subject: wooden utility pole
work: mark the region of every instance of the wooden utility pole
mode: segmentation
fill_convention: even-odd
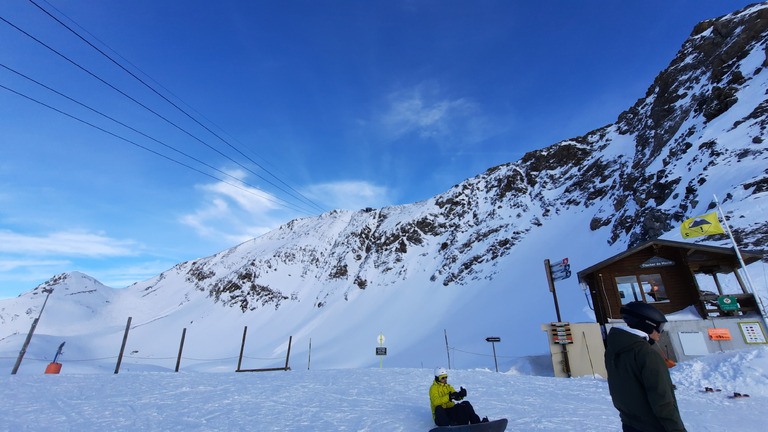
[[[19,368],[28,346],[35,331],[37,325],[45,307],[47,303],[49,297],[53,290],[49,288],[42,291],[47,293],[46,297],[39,313],[38,317],[34,319],[29,332],[26,338],[22,348],[20,352],[16,362],[12,370],[11,374],[16,374]]]
[[[120,351],[114,374],[118,374],[121,364],[124,353],[125,347],[126,345],[131,322],[133,317],[128,317],[128,318]]]

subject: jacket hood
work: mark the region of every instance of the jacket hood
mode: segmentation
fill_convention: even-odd
[[[607,345],[612,348],[613,353],[620,353],[631,349],[634,345],[641,344],[648,344],[648,335],[643,332],[642,331],[626,327],[614,327],[609,331],[608,338],[611,342]]]

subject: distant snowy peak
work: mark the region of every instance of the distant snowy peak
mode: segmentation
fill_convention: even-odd
[[[55,290],[59,296],[63,295],[70,296],[94,294],[103,297],[108,297],[114,289],[106,286],[94,278],[81,272],[73,271],[75,272],[63,273],[55,276],[37,287],[27,294],[34,296],[47,294],[50,290]]]
[[[668,68],[659,74],[645,96],[619,117],[616,123],[527,154],[518,161],[494,167],[429,200],[413,204],[354,212],[337,210],[315,217],[294,220],[263,236],[216,255],[184,264],[186,280],[215,300],[246,311],[264,307],[278,308],[285,302],[310,300],[318,308],[335,298],[347,299],[356,291],[391,285],[415,275],[417,268],[427,275],[425,283],[460,286],[478,278],[491,278],[499,271],[493,264],[535,229],[547,229],[548,220],[565,212],[588,212],[592,221],[582,229],[610,229],[609,243],[629,247],[675,230],[683,220],[711,210],[712,195],[718,193],[732,215],[739,215],[751,199],[768,192],[768,153],[762,138],[768,121],[766,41],[768,37],[768,5],[757,5],[721,18],[699,23]],[[762,248],[768,235],[768,225],[763,218],[756,220],[733,219],[736,234],[746,246]]]
[[[535,230],[547,230],[549,221],[563,214],[583,213],[588,224],[573,230],[606,230],[609,244],[627,247],[674,232],[683,220],[712,210],[713,193],[719,196],[744,247],[762,249],[768,240],[768,221],[754,210],[768,193],[768,152],[763,137],[768,121],[768,47],[768,5],[762,4],[698,24],[669,67],[658,75],[644,97],[620,115],[615,123],[527,154],[518,161],[494,167],[430,199],[413,204],[357,211],[334,210],[316,217],[296,219],[267,234],[217,254],[181,264],[154,278],[130,287],[145,296],[156,295],[163,290],[178,290],[188,302],[194,292],[244,312],[261,308],[278,309],[287,304],[305,302],[320,309],[332,301],[348,300],[368,289],[392,286],[407,279],[422,278],[424,283],[438,286],[465,285],[480,278],[492,278],[501,271],[495,264]],[[66,284],[76,290],[75,281],[84,276],[76,273],[51,279],[47,286]],[[725,237],[711,236],[707,240],[725,242]]]
[[[74,321],[85,321],[96,316],[97,311],[112,303],[120,291],[107,286],[92,277],[77,271],[57,275],[30,291],[19,296],[19,305],[26,309],[23,314],[31,318],[39,316],[47,301],[48,296],[52,294],[53,302],[57,304],[57,308],[66,308],[68,312],[68,317]],[[12,323],[21,313],[6,311],[5,308],[0,308],[0,324]],[[18,323],[11,326],[15,327]]]

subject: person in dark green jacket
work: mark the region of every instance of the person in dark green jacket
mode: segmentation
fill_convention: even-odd
[[[608,334],[605,358],[609,389],[614,405],[619,412],[624,432],[687,432],[680,416],[672,382],[666,363],[662,355],[651,346],[658,340],[667,320],[663,313],[654,307],[643,302],[636,301],[627,304],[621,308],[621,314],[628,327],[612,327]]]

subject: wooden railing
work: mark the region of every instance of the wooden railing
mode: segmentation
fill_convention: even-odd
[[[756,300],[753,294],[726,294],[722,295],[714,294],[704,294],[700,296],[700,301],[708,317],[716,314],[721,317],[734,316],[742,315],[747,312],[759,312]],[[721,310],[718,300],[721,297],[732,297],[736,298],[739,307],[733,310]]]

